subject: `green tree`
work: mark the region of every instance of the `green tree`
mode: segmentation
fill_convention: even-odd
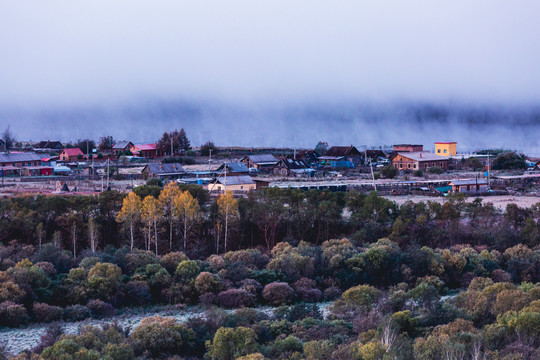
[[[220,360],[234,360],[241,356],[257,352],[257,337],[255,333],[252,329],[240,326],[235,328],[230,328],[220,327],[217,331],[212,341],[207,341],[208,353],[211,359]]]

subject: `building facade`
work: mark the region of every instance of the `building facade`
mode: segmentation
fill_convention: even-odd
[[[457,142],[436,142],[435,145],[435,154],[442,156],[456,156],[457,154]]]

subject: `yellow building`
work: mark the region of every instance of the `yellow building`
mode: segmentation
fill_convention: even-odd
[[[445,156],[456,156],[457,154],[457,142],[435,142],[435,153],[436,155]]]

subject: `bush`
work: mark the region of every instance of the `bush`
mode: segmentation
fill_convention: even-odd
[[[342,293],[340,288],[335,286],[333,286],[324,290],[324,299],[327,300],[333,300],[341,296]]]
[[[382,294],[380,291],[372,286],[366,285],[359,285],[349,289],[342,294],[343,299],[356,305],[365,306],[369,307],[376,303]]]
[[[113,315],[114,313],[114,309],[112,305],[108,303],[104,302],[100,300],[91,300],[87,305],[88,309],[90,309],[92,316],[97,318],[104,317],[109,317]]]
[[[131,339],[138,355],[148,351],[154,358],[158,358],[164,355],[182,355],[188,352],[195,337],[194,331],[179,323],[174,319],[157,316],[143,319],[140,325],[134,329],[131,335]]]
[[[427,172],[430,174],[440,174],[444,173],[444,170],[442,168],[436,166],[428,168]]]
[[[175,272],[176,277],[183,281],[187,281],[195,279],[199,273],[200,269],[196,261],[190,260],[184,260],[179,263]]]
[[[63,315],[63,308],[56,306],[52,306],[45,303],[34,303],[33,308],[34,320],[37,322],[49,322],[59,320],[61,320]]]
[[[29,318],[25,306],[9,301],[6,301],[0,304],[0,325],[15,327],[28,323]]]
[[[126,284],[126,303],[132,305],[145,305],[151,302],[151,295],[149,285],[144,281],[131,281]]]
[[[395,177],[399,174],[399,170],[395,167],[391,165],[386,165],[388,166],[385,166],[380,169],[380,173],[385,177],[383,178],[387,178],[391,179]]]
[[[226,308],[231,308],[248,307],[253,305],[255,299],[254,295],[253,295],[245,290],[239,289],[231,289],[222,292],[218,294],[217,301],[218,304]]]
[[[182,252],[170,252],[162,257],[160,260],[160,264],[172,275],[174,275],[176,269],[181,261],[188,260],[187,256]]]
[[[220,285],[219,280],[217,276],[208,272],[201,272],[195,280],[195,287],[199,294],[208,293],[214,293],[219,291],[221,286]]]
[[[424,175],[423,171],[421,170],[417,170],[413,172],[413,175],[417,177],[423,177]]]
[[[274,305],[278,305],[290,303],[294,301],[295,297],[295,293],[293,289],[287,283],[279,282],[274,282],[265,286],[263,290],[263,297],[269,304]]]
[[[204,293],[199,296],[199,301],[202,305],[207,306],[214,305],[216,302],[217,296],[213,293]]]
[[[78,321],[83,320],[89,317],[90,317],[91,311],[86,306],[80,305],[76,304],[78,305],[75,305],[67,306],[64,311],[64,319],[68,321]]]
[[[310,302],[315,302],[319,301],[322,297],[322,292],[317,288],[314,280],[307,278],[301,278],[300,280],[296,281],[293,285],[299,299]]]

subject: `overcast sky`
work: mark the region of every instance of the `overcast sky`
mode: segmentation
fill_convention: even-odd
[[[322,98],[407,99],[457,99],[466,101],[531,102],[540,100],[540,1],[432,1],[337,1],[177,1],[53,1],[0,1],[0,103],[4,105],[23,104],[80,104],[113,103],[151,97],[160,98],[210,98],[229,101],[274,101]]]
[[[219,145],[274,146],[313,146],[319,139],[334,144],[362,144],[375,145],[408,142],[458,141],[463,148],[487,146],[527,147],[540,152],[537,134],[540,129],[540,1],[477,0],[471,1],[398,0],[394,1],[278,1],[229,0],[205,1],[119,1],[49,1],[0,0],[0,132],[9,124],[19,140],[59,139],[64,141],[108,135],[137,142],[155,141],[163,132],[184,126],[195,146],[212,139]],[[497,116],[496,123],[472,128],[477,115],[460,111],[460,105],[489,108],[487,113],[496,114],[500,107],[511,106],[519,112],[538,107],[524,118],[528,126],[516,126],[524,115]],[[447,117],[430,119],[395,104],[415,104],[419,102],[446,106]]]

